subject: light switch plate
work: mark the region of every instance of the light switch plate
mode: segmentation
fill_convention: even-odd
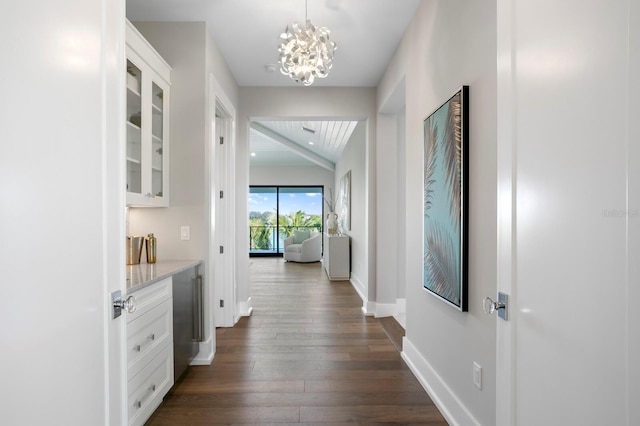
[[[190,240],[190,227],[188,226],[181,226],[181,240]]]

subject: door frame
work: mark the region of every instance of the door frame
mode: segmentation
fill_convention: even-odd
[[[236,114],[235,108],[216,79],[211,74],[209,102],[211,117],[211,130],[210,185],[211,189],[210,200],[210,236],[209,259],[210,263],[209,286],[212,290],[209,302],[213,317],[209,321],[217,327],[233,327],[240,317],[237,301],[236,257],[236,176],[236,142],[235,138]],[[220,306],[220,301],[224,301],[224,306]],[[219,143],[222,136],[224,143]],[[223,247],[223,253],[219,247]]]
[[[515,55],[513,51],[513,36],[512,25],[513,7],[512,0],[497,0],[497,188],[498,192],[497,197],[497,291],[509,294],[509,321],[503,321],[496,316],[496,426],[508,426],[516,424],[515,387],[516,379],[515,360],[515,334],[518,319],[516,269],[516,228],[517,208],[516,165],[515,156],[517,147],[516,130],[514,119],[516,98],[514,78]]]
[[[127,232],[126,223],[126,169],[124,160],[126,156],[126,126],[124,118],[126,111],[126,35],[125,0],[103,2],[104,25],[103,34],[102,102],[103,114],[103,192],[103,217],[102,222],[105,252],[103,259],[104,273],[103,292],[105,299],[104,321],[106,370],[105,374],[106,388],[105,410],[107,415],[103,424],[114,426],[128,424],[127,393],[126,313],[113,320],[112,316],[113,310],[111,294],[117,290],[126,295],[126,279],[125,250],[123,242]]]

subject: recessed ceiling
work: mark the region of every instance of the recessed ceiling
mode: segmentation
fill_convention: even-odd
[[[304,24],[305,12],[305,0],[127,0],[127,17],[132,21],[205,21],[211,35],[240,86],[299,86],[280,72],[268,72],[264,66],[277,63],[277,50],[279,43],[279,35],[294,21]],[[331,39],[338,44],[333,68],[326,79],[317,79],[313,86],[376,87],[421,0],[308,0],[308,18],[314,25],[328,27],[331,32]]]

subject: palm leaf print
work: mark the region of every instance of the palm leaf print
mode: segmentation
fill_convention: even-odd
[[[450,210],[453,223],[458,226],[460,222],[461,210],[461,193],[462,129],[461,101],[460,94],[456,94],[451,100],[447,114],[447,125],[444,138],[445,142],[444,147],[444,161],[446,180],[447,185],[450,190]]]
[[[425,159],[424,195],[423,193],[424,202],[424,216],[429,217],[427,210],[431,209],[434,195],[434,191],[431,187],[435,181],[433,176],[436,166],[436,144],[438,132],[438,125],[434,122],[432,126],[429,119],[425,123],[425,131],[427,134],[427,145],[427,155]]]
[[[456,260],[457,256],[451,236],[446,231],[439,223],[432,223],[429,227],[427,231],[426,245],[424,259],[425,276],[430,289],[440,296],[457,305],[460,301],[459,280],[459,268]]]

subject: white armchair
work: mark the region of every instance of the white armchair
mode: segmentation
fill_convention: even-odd
[[[287,261],[301,262],[305,263],[310,262],[316,262],[321,260],[322,252],[322,243],[321,234],[314,231],[310,232],[308,239],[303,239],[305,235],[296,230],[293,236],[283,239],[284,247],[284,260]]]

